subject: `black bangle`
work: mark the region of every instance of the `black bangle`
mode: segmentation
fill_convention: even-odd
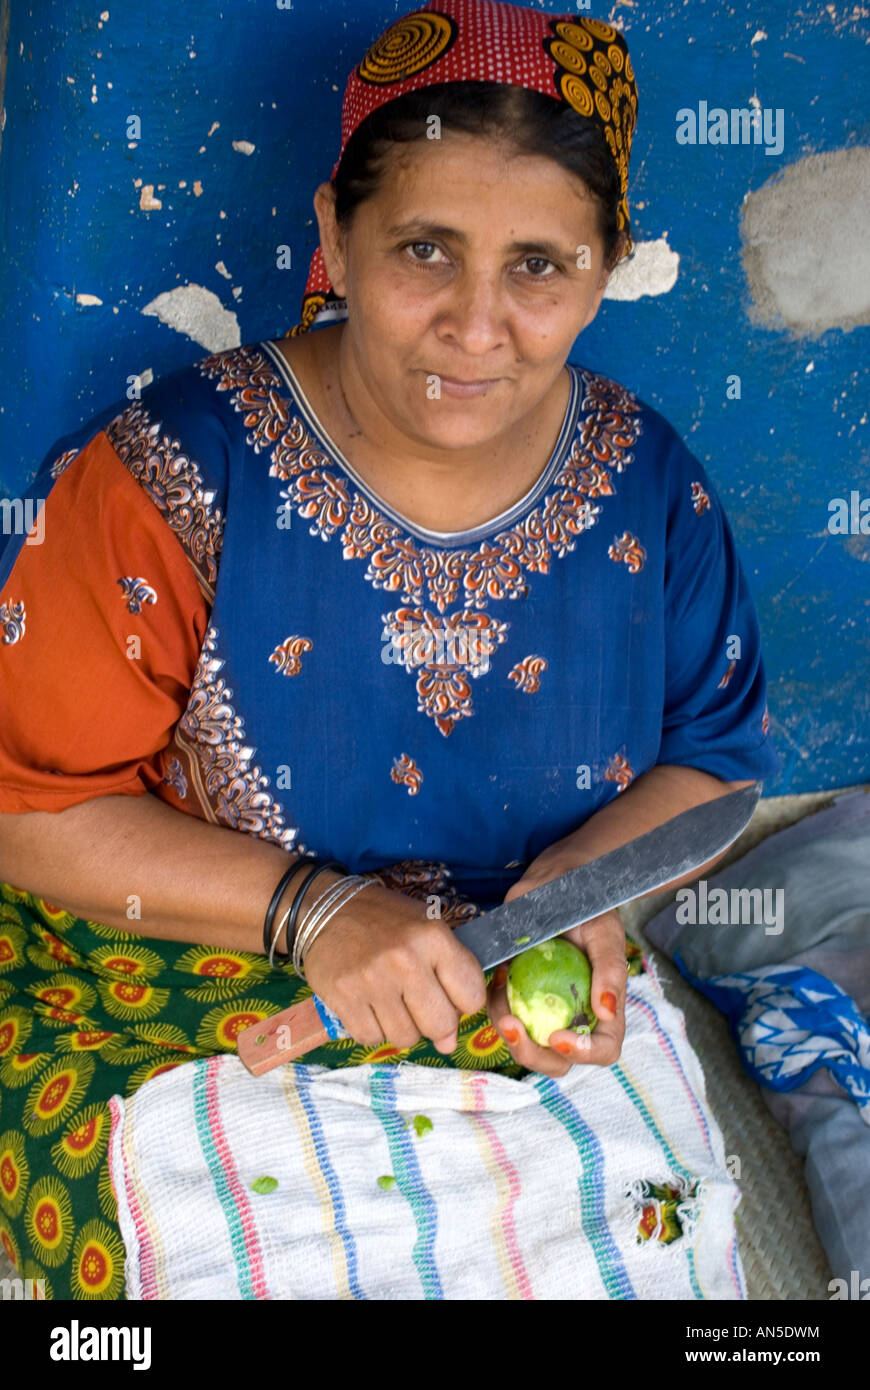
[[[264,931],[263,935],[264,953],[269,956],[271,948],[271,937],[274,920],[278,905],[289,881],[305,861],[315,865],[321,861],[307,856],[300,856],[294,861],[281,878],[275,890],[268,907],[264,923]]]
[[[317,867],[300,883],[295,896],[288,919],[285,940],[287,952],[287,959],[291,958],[295,939],[295,932],[297,920],[303,897],[308,886],[320,873],[333,869],[348,874],[349,870],[346,865],[334,860],[321,862],[317,860]]]

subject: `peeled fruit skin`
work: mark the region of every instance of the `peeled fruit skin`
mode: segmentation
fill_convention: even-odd
[[[507,999],[511,1013],[522,1021],[530,1037],[541,1046],[548,1046],[550,1034],[558,1029],[571,1029],[580,1034],[590,1034],[598,1021],[591,1008],[591,967],[584,952],[564,938],[556,937],[528,949],[511,961],[506,982]]]

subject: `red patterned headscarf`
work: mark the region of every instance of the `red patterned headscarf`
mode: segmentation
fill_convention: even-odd
[[[348,79],[343,100],[341,149],[330,178],[334,178],[351,135],[373,110],[410,91],[432,85],[458,81],[488,81],[534,89],[561,101],[595,122],[602,131],[617,168],[620,184],[618,227],[627,234],[623,255],[632,249],[627,198],[628,166],[637,110],[637,92],[631,60],[622,33],[600,20],[569,14],[550,16],[538,10],[494,0],[434,0],[395,20],[372,45]],[[302,318],[290,335],[306,331],[314,325],[347,318],[346,301],[335,296],[318,246],[312,258],[302,304]]]

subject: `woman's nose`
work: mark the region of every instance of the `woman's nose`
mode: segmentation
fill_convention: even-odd
[[[501,272],[492,270],[467,268],[455,277],[449,289],[449,305],[442,308],[441,324],[461,346],[471,354],[480,354],[505,341],[507,337],[506,313],[507,309],[505,288]]]

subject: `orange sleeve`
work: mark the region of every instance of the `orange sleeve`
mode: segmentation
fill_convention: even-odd
[[[183,547],[158,510],[121,461],[102,429],[87,443],[52,484],[31,537],[23,541],[0,598],[0,812],[56,811],[107,794],[144,794],[164,778],[160,756],[186,706],[208,620],[208,607]]]

